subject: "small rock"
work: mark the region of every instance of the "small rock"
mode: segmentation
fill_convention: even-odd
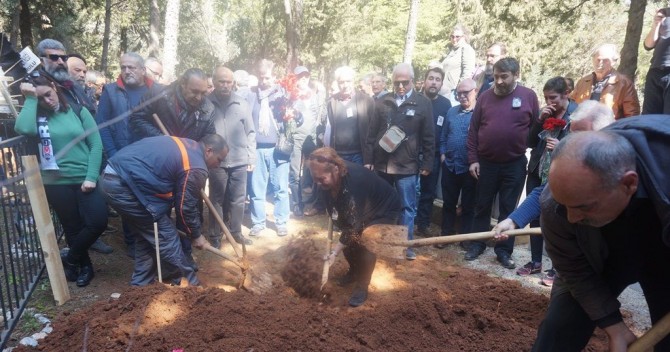
[[[40,332],[33,334],[31,337],[35,339],[36,340],[44,339],[47,335],[47,334],[43,332]]]
[[[9,348],[5,348],[2,352],[12,352],[14,349],[14,347],[7,347]]]
[[[43,315],[41,314],[35,314],[34,316],[38,321],[39,323],[44,325],[50,323],[50,320]]]
[[[121,295],[120,293],[112,293],[110,297],[113,299],[119,299]]]
[[[38,344],[37,340],[31,337],[25,337],[19,341],[20,344],[25,346],[36,347]]]
[[[42,333],[43,332],[47,334],[49,334],[53,331],[53,327],[49,324],[48,324],[42,329]]]

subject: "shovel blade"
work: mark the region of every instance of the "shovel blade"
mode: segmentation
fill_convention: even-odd
[[[391,245],[391,243],[407,242],[408,230],[406,225],[375,224],[368,227],[364,230],[361,236],[361,242],[366,248],[377,255],[393,258],[402,258],[404,247]]]

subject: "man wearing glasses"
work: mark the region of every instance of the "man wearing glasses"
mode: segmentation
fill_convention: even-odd
[[[367,139],[366,149],[364,153],[364,165],[373,170],[395,188],[399,195],[402,208],[400,224],[408,226],[408,240],[413,239],[414,225],[414,220],[416,212],[416,194],[417,172],[426,177],[432,172],[435,144],[435,135],[432,104],[428,98],[414,90],[414,72],[412,66],[406,63],[400,63],[394,68],[392,76],[394,90],[394,94],[388,94],[376,102],[375,113],[371,121]],[[416,260],[416,255],[412,249],[408,248],[405,254],[407,260]],[[389,148],[388,140],[396,140],[396,145]],[[419,151],[424,154],[423,160],[419,160]]]
[[[37,54],[41,59],[43,69],[39,71],[39,74],[44,74],[53,78],[62,87],[69,105],[77,105],[80,107],[85,107],[94,117],[96,114],[96,107],[92,100],[87,96],[82,87],[74,83],[72,78],[69,73],[67,64],[68,56],[65,48],[62,43],[53,39],[44,39],[36,47]]]
[[[153,80],[154,82],[162,84],[167,84],[163,80],[163,66],[161,61],[154,57],[148,57],[144,63],[146,71],[145,73],[147,77]]]
[[[474,49],[468,44],[465,34],[465,28],[461,25],[456,25],[453,29],[450,39],[451,41],[446,55],[442,62],[442,67],[445,73],[444,83],[442,88],[440,94],[448,98],[453,104],[457,103],[455,98],[453,92],[459,82],[466,78],[471,78],[474,72],[476,56]]]

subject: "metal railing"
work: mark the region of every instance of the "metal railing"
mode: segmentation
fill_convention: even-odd
[[[35,225],[26,187],[24,181],[21,156],[25,155],[34,154],[34,148],[30,147],[29,138],[19,136],[0,141],[0,184],[2,188],[0,194],[0,303],[2,326],[0,334],[0,350],[4,349],[11,334],[18,322],[32,294],[45,270],[45,263],[42,249]],[[56,226],[56,219],[52,216],[58,238],[62,237],[62,231],[60,226]]]

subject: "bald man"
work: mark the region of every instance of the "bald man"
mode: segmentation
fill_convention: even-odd
[[[670,194],[670,180],[663,166],[670,164],[670,130],[663,115],[647,115],[618,121],[601,131],[572,133],[561,141],[553,151],[548,185],[541,197],[542,212],[541,221],[547,251],[558,273],[553,285],[550,303],[544,319],[539,328],[533,351],[580,351],[586,346],[596,326],[602,328],[609,337],[609,351],[625,351],[636,338],[623,321],[617,297],[628,285],[639,282],[649,307],[651,320],[654,324],[670,311]],[[670,351],[670,336],[655,345],[655,351]]]
[[[210,196],[215,207],[226,223],[236,241],[248,245],[252,244],[251,240],[243,236],[241,229],[247,185],[247,172],[251,172],[256,162],[256,150],[255,129],[248,103],[244,99],[233,92],[235,84],[233,73],[229,68],[221,66],[215,69],[212,75],[214,90],[209,97],[216,107],[214,122],[216,133],[222,136],[228,143],[230,150],[225,160],[217,167],[210,169]],[[209,239],[212,244],[218,248],[221,244],[222,232],[214,218],[210,215]]]

